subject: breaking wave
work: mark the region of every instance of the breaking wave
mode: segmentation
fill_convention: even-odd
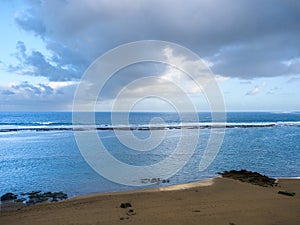
[[[142,130],[160,130],[183,129],[203,129],[226,128],[261,128],[265,127],[288,126],[300,126],[300,121],[285,121],[283,122],[279,121],[277,122],[260,122],[240,123],[236,123],[232,122],[228,123],[215,123],[209,122],[189,123],[167,124],[160,124],[126,125],[117,125],[113,126],[108,124],[100,125],[78,125],[55,123],[51,122],[47,122],[35,123],[35,125],[17,124],[0,124],[0,132],[7,132],[30,131],[76,131],[99,130]]]

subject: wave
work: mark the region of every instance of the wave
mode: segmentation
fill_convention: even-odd
[[[44,121],[40,122],[36,122],[26,123],[22,122],[18,123],[19,122],[12,123],[0,122],[0,126],[38,126],[42,125],[53,126],[59,126],[68,125],[72,125],[72,123],[53,122],[49,121]]]
[[[50,122],[35,122],[35,124],[44,125],[51,125],[56,123],[52,122],[48,121]]]
[[[281,121],[277,122],[277,125],[280,126],[300,126],[300,121]]]
[[[160,130],[183,129],[203,129],[226,128],[260,128],[267,127],[290,126],[300,126],[300,121],[281,121],[277,122],[258,122],[242,123],[238,122],[222,123],[202,122],[196,123],[188,123],[166,124],[153,124],[133,125],[135,124],[127,125],[111,125],[107,124],[101,125],[73,125],[69,124],[65,125],[60,123],[59,125],[51,122],[44,122],[39,126],[29,126],[23,125],[19,126],[13,125],[6,125],[0,124],[0,132],[7,132],[30,131],[77,131],[100,130]]]

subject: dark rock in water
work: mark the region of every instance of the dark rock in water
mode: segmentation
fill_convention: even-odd
[[[153,184],[157,183],[155,184],[165,183],[169,183],[170,181],[169,179],[153,178],[143,178],[142,180],[141,178],[141,183],[145,184],[148,183]]]
[[[12,193],[7,193],[1,196],[1,201],[8,201],[17,199],[17,195],[16,195]]]
[[[18,198],[20,199],[16,199],[15,202],[25,202],[26,200],[26,198]]]
[[[242,182],[246,182],[257,185],[266,187],[269,186],[274,186],[276,181],[276,179],[268,177],[264,175],[258,174],[260,173],[245,170],[235,171],[237,170],[233,170],[229,171],[225,171],[221,173],[218,173],[223,177],[230,178],[242,181]]]
[[[68,198],[67,194],[66,194],[62,192],[55,192],[51,194],[50,197],[52,197],[52,202],[57,202],[55,201],[63,200]]]
[[[56,198],[60,200],[63,200],[68,198],[67,194],[66,194],[62,192],[56,192],[52,193],[52,198]]]
[[[157,183],[161,182],[161,179],[159,178],[151,178],[150,183]]]
[[[24,193],[19,194],[22,196],[18,199],[18,195],[11,193],[5,193],[7,194],[1,196],[2,208],[3,204],[6,204],[5,208],[9,210],[16,210],[23,207],[36,204],[36,203],[40,203],[48,201],[49,202],[54,202],[66,199],[68,198],[68,195],[62,192],[48,192],[34,191],[30,192]],[[9,208],[8,206],[9,203]]]
[[[33,191],[31,192],[21,193],[21,195],[25,196],[26,195],[30,196],[31,195],[36,195],[42,192],[40,191]]]
[[[122,203],[120,204],[120,208],[127,208],[132,207],[131,203],[125,202],[127,203]]]
[[[29,195],[29,200],[25,203],[29,205],[43,202],[48,201],[57,202],[55,201],[63,200],[68,198],[67,194],[66,194],[62,192],[44,192],[37,191],[39,192],[34,192],[28,193]]]

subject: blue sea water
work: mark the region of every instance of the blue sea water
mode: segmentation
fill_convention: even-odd
[[[173,113],[131,113],[129,117],[129,125],[120,124],[116,125],[111,124],[111,113],[95,113],[95,119],[98,135],[112,156],[126,163],[139,166],[148,165],[159,162],[172,153],[181,136],[181,129],[188,129],[189,135],[195,135],[195,129],[199,129],[199,140],[193,155],[184,167],[177,173],[169,179],[170,183],[150,184],[150,186],[169,185],[190,182],[216,176],[218,172],[233,169],[245,169],[255,171],[273,177],[300,177],[300,112],[279,113],[257,112],[228,112],[227,117],[227,127],[222,145],[215,159],[205,171],[199,171],[199,164],[212,129],[218,129],[211,127],[211,113],[198,113],[199,120],[196,124],[188,119],[184,121],[190,127],[185,127],[177,114]],[[21,193],[35,190],[48,191],[62,191],[71,196],[97,192],[104,192],[137,189],[134,187],[118,184],[108,180],[94,171],[84,159],[79,150],[74,135],[73,128],[85,128],[91,125],[82,123],[72,124],[72,113],[66,112],[52,113],[0,113],[0,195],[8,192]],[[117,138],[112,128],[121,129],[122,132],[131,132],[140,138],[148,138],[150,122],[153,117],[163,118],[166,136],[159,146],[152,151],[144,152],[133,151],[122,144]],[[160,129],[162,124],[156,124]],[[132,130],[122,130],[128,127]],[[159,132],[155,129],[150,132]]]

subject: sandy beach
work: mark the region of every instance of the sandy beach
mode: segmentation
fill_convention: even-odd
[[[288,224],[286,225],[300,224],[300,179],[280,179],[277,187],[263,187],[226,178],[217,177],[209,180],[182,185],[170,186],[170,187],[123,192],[98,194],[75,197],[61,202],[53,203],[42,203],[28,207],[24,207],[19,210],[9,211],[1,210],[0,225],[66,225],[98,225],[103,224],[107,225],[112,224],[158,224],[166,225],[199,224],[215,224],[239,225],[246,224],[279,225]],[[296,192],[295,196],[288,196],[277,193],[281,190]],[[121,203],[130,203],[132,207],[124,208],[120,207]]]

